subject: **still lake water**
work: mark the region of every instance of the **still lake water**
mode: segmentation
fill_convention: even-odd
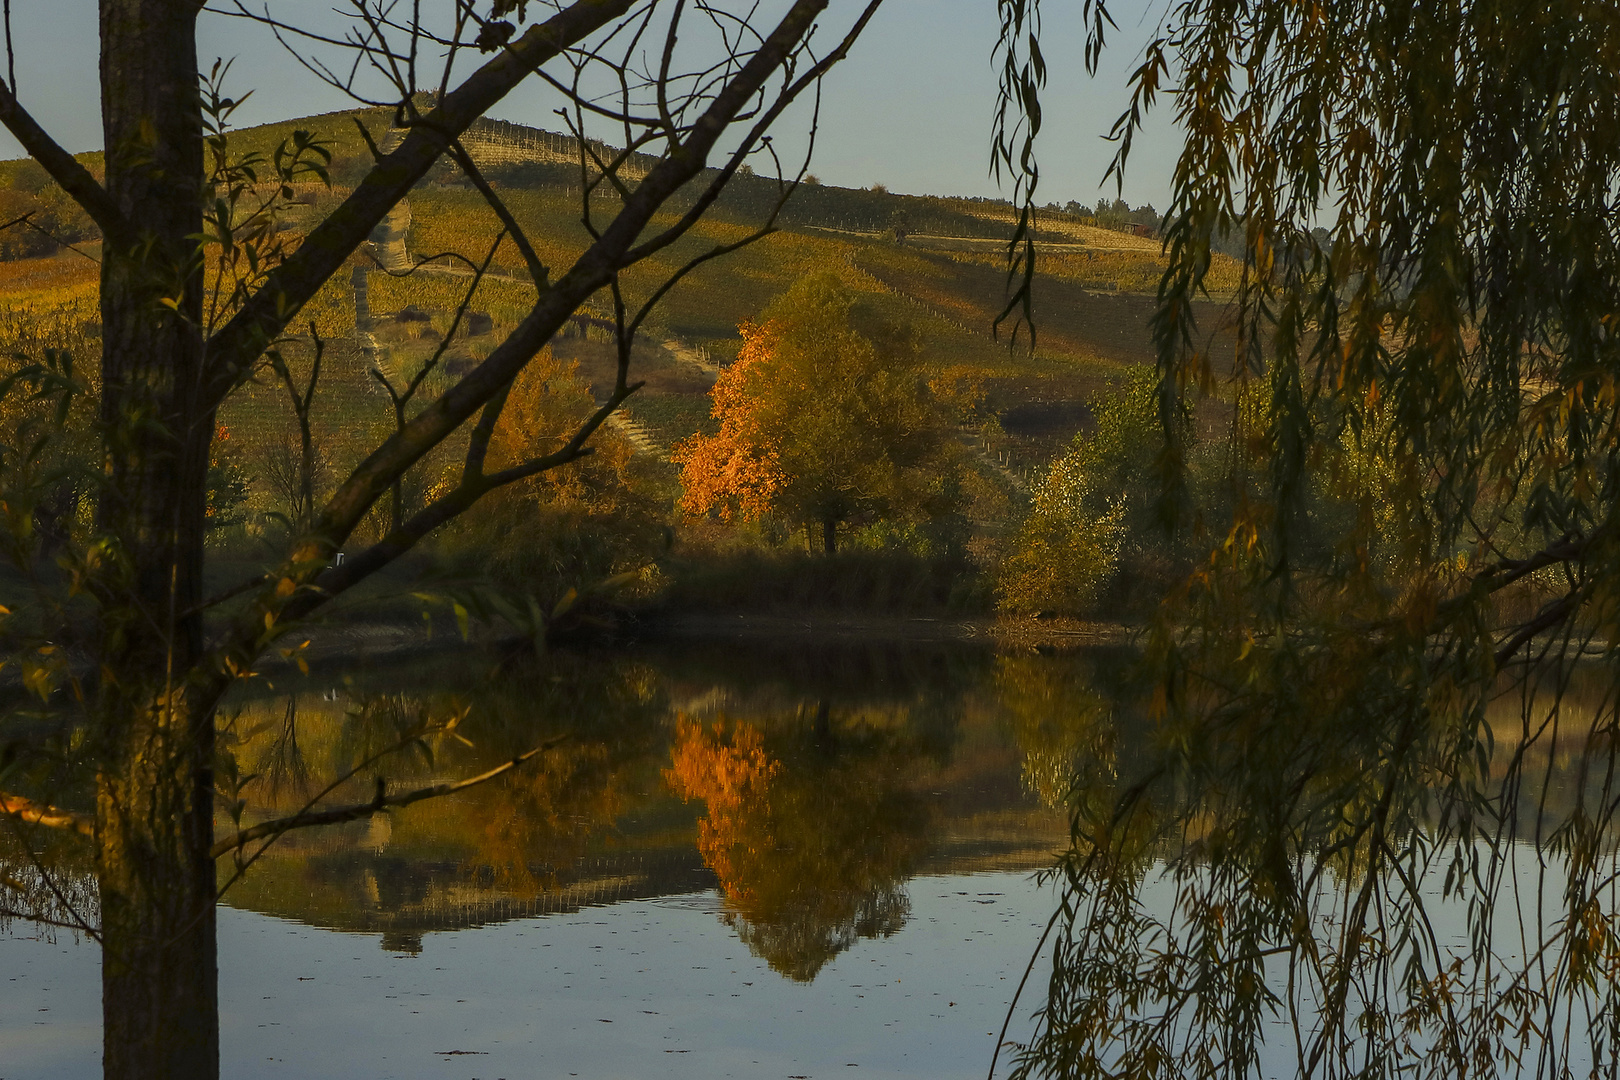
[[[973,1077],[985,1074],[1010,1001],[1057,899],[1034,875],[1067,840],[1060,775],[1091,727],[1108,719],[1106,684],[1129,665],[1119,653],[1011,654],[948,646],[817,648],[723,644],[616,654],[567,654],[498,668],[480,654],[447,654],[272,681],[237,701],[243,770],[261,773],[253,804],[265,817],[295,810],[314,781],[388,741],[416,715],[467,706],[460,743],[397,765],[399,785],[468,772],[563,730],[571,736],[538,767],[463,795],[338,828],[288,835],[228,891],[219,919],[223,1066],[226,1077]],[[99,1058],[99,957],[93,945],[15,924],[0,940],[0,1079],[94,1076]],[[1040,966],[1009,1034],[1024,1035],[1044,979]]]

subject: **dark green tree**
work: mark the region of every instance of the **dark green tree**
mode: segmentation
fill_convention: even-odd
[[[1617,597],[1620,593],[1620,335],[1620,24],[1611,5],[1584,0],[1300,5],[1263,0],[1188,0],[1171,8],[1134,71],[1114,170],[1122,170],[1144,115],[1163,96],[1185,136],[1164,229],[1168,260],[1152,330],[1159,354],[1162,506],[1166,520],[1203,538],[1205,551],[1146,636],[1158,749],[1140,769],[1119,776],[1113,800],[1082,802],[1063,869],[1069,888],[1045,1010],[1018,1064],[1025,1075],[1244,1076],[1277,1069],[1321,1076],[1612,1073],[1620,1046],[1620,923],[1616,909]],[[1045,60],[1029,50],[1036,0],[1001,0],[1006,94],[999,152],[1031,198],[1038,178],[1029,151]],[[1190,389],[1228,411],[1222,512],[1190,500],[1180,402]],[[1233,233],[1244,239],[1235,349],[1215,352],[1197,317],[1212,248]],[[1174,910],[1140,905],[1142,881],[1166,873]],[[1111,22],[1104,2],[1087,2],[1092,63]]]

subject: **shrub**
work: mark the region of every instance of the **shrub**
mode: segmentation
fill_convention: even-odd
[[[1116,571],[1123,550],[1135,561],[1148,559],[1153,544],[1148,513],[1155,491],[1152,466],[1157,440],[1157,379],[1151,367],[1136,368],[1121,388],[1098,396],[1091,404],[1097,422],[1092,433],[1081,433],[1034,487],[1031,508],[1019,529],[998,577],[998,605],[1008,613],[1083,614],[1091,608]]]
[[[1114,570],[1125,534],[1126,497],[1122,494],[1105,500],[1101,510],[1094,509],[1099,500],[1080,454],[1071,453],[1056,461],[1034,490],[1032,510],[1018,531],[1011,555],[1003,563],[998,584],[998,604],[1005,612],[1080,614],[1089,609]]]

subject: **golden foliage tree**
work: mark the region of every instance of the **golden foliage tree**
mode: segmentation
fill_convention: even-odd
[[[715,383],[712,411],[720,426],[714,435],[695,434],[676,446],[672,458],[682,466],[683,508],[692,515],[716,511],[725,519],[753,520],[776,513],[806,527],[820,526],[826,551],[835,551],[839,524],[875,517],[941,513],[950,501],[945,483],[953,445],[945,435],[944,416],[925,385],[916,344],[902,335],[882,349],[849,324],[854,298],[830,271],[801,279],[766,309],[759,323],[741,326],[744,343],[738,359]]]

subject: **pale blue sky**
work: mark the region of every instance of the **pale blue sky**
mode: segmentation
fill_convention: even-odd
[[[900,192],[975,195],[1001,194],[987,172],[989,135],[996,81],[991,54],[997,31],[995,0],[888,0],[848,60],[833,72],[826,90],[820,139],[812,170],[828,183],[863,187],[879,181]],[[1080,0],[1045,0],[1045,48],[1051,70],[1041,151],[1043,174],[1040,201],[1076,199],[1089,204],[1115,189],[1099,187],[1114,146],[1101,138],[1126,104],[1126,76],[1165,0],[1115,0],[1119,30],[1095,80],[1083,73]],[[94,0],[12,0],[18,79],[23,102],[64,145],[75,151],[100,147]],[[205,65],[215,56],[236,57],[231,88],[258,91],[236,120],[248,124],[344,107],[343,97],[311,79],[264,30],[240,20],[204,15],[200,46]],[[1166,115],[1138,142],[1123,192],[1133,206],[1147,201],[1164,210],[1178,140]],[[494,112],[502,118],[556,128],[539,93],[520,91]],[[340,0],[272,0],[271,9],[281,19],[327,22]],[[778,145],[787,148],[802,143],[802,122],[778,128]],[[0,132],[0,156],[15,157],[21,152],[13,140]],[[851,0],[834,0],[828,23],[854,9]]]

